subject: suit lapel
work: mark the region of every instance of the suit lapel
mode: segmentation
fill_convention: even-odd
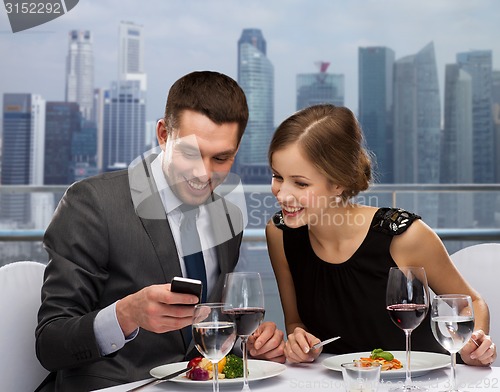
[[[157,255],[157,259],[163,271],[166,282],[170,282],[174,276],[182,276],[177,250],[170,227],[168,222],[163,204],[159,195],[153,178],[151,174],[150,165],[152,161],[156,158],[156,155],[150,155],[137,164],[134,168],[129,171],[130,187],[135,210],[141,221],[151,241]]]

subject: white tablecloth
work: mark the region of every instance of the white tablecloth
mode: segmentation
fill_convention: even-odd
[[[321,390],[333,390],[343,391],[342,378],[341,373],[325,368],[321,362],[330,355],[324,354],[314,363],[297,365],[287,364],[287,369],[278,376],[264,380],[250,382],[251,391],[266,392],[279,392]],[[460,389],[470,391],[500,391],[500,367],[483,368],[464,365],[457,365],[457,377]],[[449,388],[449,378],[450,370],[449,367],[432,371],[414,379],[415,384],[424,385],[430,391],[440,391]],[[140,391],[148,392],[175,391],[180,392],[195,391],[212,391],[212,384],[197,385],[193,384],[184,384],[168,381],[153,386],[149,386]],[[107,392],[124,392],[145,382],[145,380],[99,390]],[[403,380],[382,380],[378,391],[386,391],[397,383],[402,383]],[[220,385],[221,391],[235,391],[240,392],[242,386],[238,384]]]

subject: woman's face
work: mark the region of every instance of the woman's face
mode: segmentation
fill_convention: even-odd
[[[272,169],[273,173],[272,186],[272,191],[281,206],[285,223],[289,227],[295,228],[299,226],[321,224],[324,219],[332,213],[331,209],[337,206],[336,196],[340,195],[343,189],[330,183],[325,176],[321,174],[305,156],[296,142],[272,154]]]

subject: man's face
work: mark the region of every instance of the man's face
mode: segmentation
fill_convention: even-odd
[[[198,205],[206,201],[210,196],[214,188],[223,182],[233,163],[237,151],[238,123],[216,124],[203,114],[185,109],[180,117],[179,127],[169,134],[165,133],[165,141],[161,148],[165,151],[162,165],[167,181],[175,195],[185,204]],[[159,124],[159,137],[161,146],[161,124]]]

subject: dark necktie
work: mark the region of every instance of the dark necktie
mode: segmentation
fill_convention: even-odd
[[[184,261],[188,277],[192,279],[197,279],[201,281],[203,285],[202,292],[202,302],[206,302],[207,296],[207,281],[205,265],[199,235],[196,226],[196,220],[199,210],[197,206],[182,205],[180,209],[182,213],[180,228],[181,241]]]

